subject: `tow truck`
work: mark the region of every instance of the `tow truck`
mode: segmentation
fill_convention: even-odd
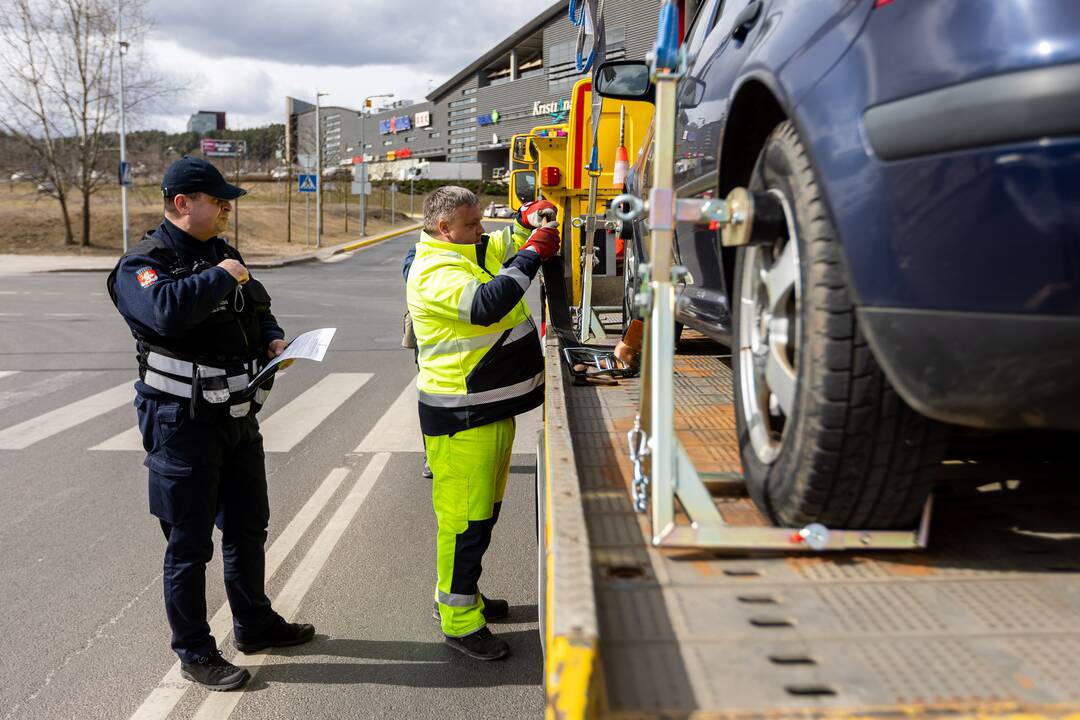
[[[564,257],[544,265],[546,374],[545,421],[537,452],[538,568],[547,718],[975,717],[1080,717],[1080,527],[1075,479],[1042,461],[1039,448],[975,462],[958,448],[941,467],[940,482],[917,524],[908,530],[774,526],[746,495],[735,428],[730,350],[689,331],[675,349],[673,306],[678,267],[672,267],[670,235],[674,215],[724,226],[725,244],[751,241],[756,210],[769,201],[740,189],[721,201],[683,205],[670,195],[673,99],[679,64],[669,1],[664,7],[654,64],[655,104],[594,102],[590,78],[576,85],[567,124],[539,126],[511,143],[510,206],[543,196],[558,206]],[[653,237],[652,262],[636,300],[646,326],[640,375],[619,366],[610,353],[634,309],[619,305],[618,240],[628,218],[647,212]],[[653,190],[648,199],[621,197],[613,169],[605,173],[596,158],[616,158],[620,133],[633,158],[651,122],[657,137]]]

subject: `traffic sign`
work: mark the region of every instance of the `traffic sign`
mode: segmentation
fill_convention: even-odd
[[[128,162],[120,162],[118,174],[120,186],[129,187],[133,185],[132,165]]]
[[[317,175],[313,174],[300,174],[298,177],[298,190],[302,193],[313,193],[317,192],[318,180]]]
[[[361,182],[357,181],[352,183],[351,194],[358,195],[362,194],[367,195],[371,194],[371,182]]]
[[[310,168],[314,166],[317,159],[314,154],[297,154],[297,160],[300,165],[305,168]]]

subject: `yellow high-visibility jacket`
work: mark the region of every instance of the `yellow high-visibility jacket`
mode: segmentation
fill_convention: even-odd
[[[479,243],[466,245],[443,242],[423,232],[407,277],[407,300],[418,348],[419,375],[417,382],[421,427],[426,435],[446,435],[520,414],[543,403],[544,364],[538,334],[524,295],[540,267],[540,258],[532,248],[521,250],[530,232],[517,223],[496,233],[484,235]]]

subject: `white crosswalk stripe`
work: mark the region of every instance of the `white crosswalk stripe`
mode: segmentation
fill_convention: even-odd
[[[265,452],[287,452],[291,450],[330,415],[373,377],[371,373],[331,373],[262,422],[261,426]]]
[[[20,371],[4,371],[0,370],[0,378],[1,378],[13,375],[18,373]]]
[[[5,450],[22,449],[86,422],[131,402],[134,397],[133,383],[129,380],[118,386],[64,406],[52,411],[0,431],[0,448]]]
[[[287,452],[291,450],[374,376],[368,373],[331,373],[269,417],[260,423],[266,452]],[[95,451],[144,451],[141,433],[137,427],[133,427],[91,448]]]

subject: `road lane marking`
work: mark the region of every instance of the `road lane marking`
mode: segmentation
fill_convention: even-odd
[[[65,371],[54,375],[50,373],[44,377],[33,382],[26,382],[28,378],[24,378],[18,390],[4,391],[0,392],[0,410],[18,404],[59,391],[98,376],[101,373],[82,371]]]
[[[0,370],[0,378],[1,378],[13,375],[18,373],[20,371],[4,371]]]
[[[140,451],[145,452],[142,442],[142,435],[137,425],[116,435],[101,443],[90,448],[91,451]]]
[[[131,402],[135,396],[132,382],[127,380],[124,384],[72,403],[19,424],[0,431],[0,449],[23,449],[33,444],[86,422]]]
[[[266,552],[265,569],[265,579],[268,583],[284,561],[329,501],[349,472],[349,468],[335,468],[328,475],[305,504]],[[159,683],[132,716],[130,720],[164,720],[172,711],[192,684],[181,677],[180,662],[176,661]],[[217,610],[210,622],[211,633],[221,645],[231,632],[231,613],[227,602]]]
[[[289,452],[374,376],[369,373],[331,373],[277,411],[261,424],[265,452]]]
[[[423,452],[423,445],[418,416],[418,401],[414,376],[391,406],[353,452]]]
[[[370,379],[373,375],[364,373],[332,373],[261,423],[265,452],[288,452]],[[136,425],[90,448],[91,451],[144,451],[141,432]]]
[[[374,455],[342,503],[321,532],[273,602],[274,609],[287,620],[291,620],[336,546],[350,525],[389,461],[391,453],[379,453]],[[245,693],[241,690],[225,693],[210,693],[197,711],[194,720],[226,720],[232,713]],[[245,657],[245,666],[254,677],[269,655],[266,651]]]

